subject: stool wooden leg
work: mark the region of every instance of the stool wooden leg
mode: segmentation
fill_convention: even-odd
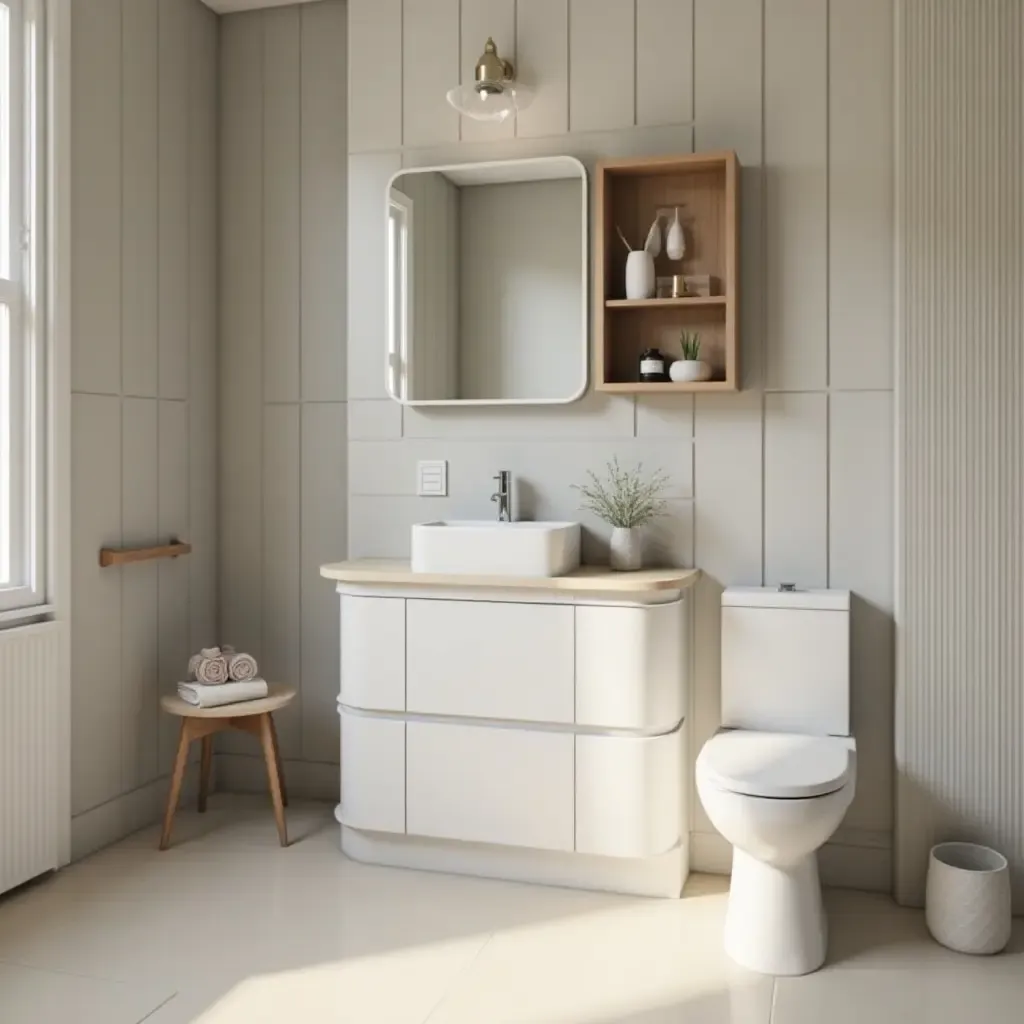
[[[273,715],[268,713],[275,757],[277,762],[279,781],[281,792],[283,806],[288,807],[288,797],[283,768],[283,762],[281,758],[280,753],[276,724],[273,719]]]
[[[213,743],[212,734],[202,737],[201,765],[198,798],[198,810],[201,814],[206,812],[212,763]]]
[[[283,847],[288,845],[286,824],[282,799],[281,778],[274,740],[272,719],[270,713],[265,713],[259,716],[260,734],[261,742],[266,762],[269,785],[280,842]]]
[[[191,737],[188,719],[183,719],[181,726],[177,751],[165,813],[159,849],[165,850],[169,847],[174,817],[176,811],[186,767]]]

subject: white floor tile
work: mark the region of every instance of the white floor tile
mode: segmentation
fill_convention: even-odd
[[[1024,928],[1017,928],[1008,953],[989,959],[958,956],[930,941],[920,912],[901,909],[882,896],[836,891],[825,893],[831,933],[828,965],[809,978],[773,979],[748,973],[729,962],[721,947],[728,879],[694,875],[682,901],[650,900],[362,865],[342,857],[331,806],[302,803],[288,809],[292,846],[280,849],[265,797],[217,797],[207,815],[181,812],[170,851],[157,852],[157,831],[150,828],[50,878],[0,900],[0,1024],[262,1024],[424,1024],[837,1024],[952,1024],[966,1018],[973,1024],[1017,1020],[1024,1001]]]
[[[0,963],[0,1020],[7,1024],[137,1024],[172,996],[174,992],[162,992],[148,985],[129,984],[50,972]]]

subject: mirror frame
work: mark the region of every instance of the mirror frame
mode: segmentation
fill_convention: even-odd
[[[506,168],[521,168],[558,161],[569,161],[578,168],[581,185],[581,211],[582,215],[580,381],[578,388],[570,396],[559,398],[412,399],[399,395],[397,385],[397,362],[392,325],[393,308],[390,284],[391,268],[387,261],[387,250],[385,246],[385,328],[386,342],[385,365],[385,383],[388,396],[403,406],[422,407],[519,406],[566,405],[580,400],[589,388],[590,357],[589,186],[587,169],[581,160],[572,155],[557,155],[521,159],[471,162],[439,165],[403,167],[389,177],[384,193],[384,231],[391,229],[388,222],[392,191],[403,175],[436,172],[460,172]],[[506,181],[499,177],[492,184],[549,179],[513,178]]]

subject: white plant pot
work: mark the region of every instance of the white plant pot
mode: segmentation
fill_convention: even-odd
[[[700,382],[710,380],[711,370],[708,364],[699,360],[676,360],[670,365],[669,374],[672,381],[677,382]]]
[[[642,299],[654,297],[656,283],[654,261],[653,256],[645,250],[633,250],[627,255],[625,290],[627,299]]]
[[[614,527],[612,533],[610,545],[610,566],[612,570],[621,571],[631,571],[640,570],[642,563],[642,543],[641,532],[639,528],[624,528]]]
[[[930,855],[926,888],[926,922],[931,935],[942,945],[962,953],[988,955],[1000,952],[1008,943],[1011,932],[1011,888],[1008,863],[1004,856],[989,848],[971,843],[953,842],[933,846]]]

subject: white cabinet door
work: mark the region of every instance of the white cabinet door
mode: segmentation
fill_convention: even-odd
[[[344,824],[354,828],[391,832],[405,832],[405,722],[341,712],[341,794],[340,817]]]
[[[401,711],[405,709],[405,600],[398,598],[384,598],[343,595],[341,601],[341,702],[351,707],[379,710]]]
[[[576,724],[596,727],[665,730],[673,729],[683,719],[687,653],[684,649],[684,606],[680,600],[669,604],[635,607],[578,606],[575,610]]]
[[[432,714],[571,724],[574,713],[574,677],[573,607],[566,605],[499,603],[478,601],[408,600],[407,609],[408,688],[407,703],[408,711]]]
[[[684,825],[683,729],[679,728],[672,733],[656,737],[576,736],[576,852],[621,857],[647,857],[665,852],[680,842]]]
[[[574,840],[573,801],[573,735],[505,728],[410,722],[407,726],[407,824],[408,834],[554,850],[572,851]]]

